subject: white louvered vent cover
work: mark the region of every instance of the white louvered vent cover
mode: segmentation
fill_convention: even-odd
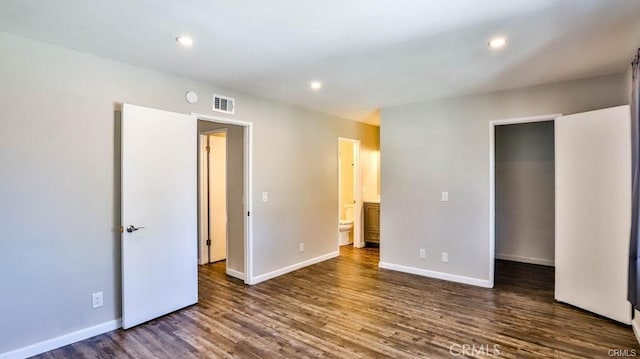
[[[235,100],[232,98],[222,96],[214,94],[213,97],[213,110],[215,111],[222,112],[230,114],[234,114],[235,110]]]

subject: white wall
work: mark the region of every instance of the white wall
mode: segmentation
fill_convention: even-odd
[[[383,208],[381,218],[381,262],[392,264],[395,268],[482,285],[489,285],[489,121],[554,113],[568,114],[625,104],[628,98],[623,74],[593,78],[472,96],[383,108],[381,122],[381,179]],[[441,191],[449,191],[449,202],[440,202]],[[449,252],[449,263],[443,263],[439,257],[443,251]],[[419,259],[419,248],[427,249],[427,259]]]
[[[367,144],[361,142],[360,153],[361,174],[362,196],[363,202],[372,201],[379,201],[380,197],[380,159],[379,142],[374,149],[371,143]]]
[[[555,173],[554,150],[554,125],[553,121],[495,126],[495,248],[496,258],[536,264],[554,265],[555,198],[554,193]]]
[[[234,97],[238,100],[235,118],[254,123],[254,151],[253,156],[255,275],[262,274],[337,251],[337,140],[339,136],[361,139],[365,148],[374,153],[378,150],[378,128],[305,110],[288,105],[68,50],[0,32],[0,156],[0,229],[0,309],[0,353],[120,318],[119,157],[114,112],[122,102],[183,113],[218,114],[210,111],[213,92]],[[104,291],[104,307],[91,310],[91,292]],[[183,95],[189,89],[201,95],[196,105],[187,104]],[[259,199],[261,191],[270,191],[270,202],[262,203]],[[305,253],[298,253],[298,242],[305,241]]]

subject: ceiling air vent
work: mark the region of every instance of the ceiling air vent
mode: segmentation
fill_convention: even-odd
[[[235,101],[233,98],[225,97],[219,95],[213,94],[213,110],[216,111],[230,114],[234,114],[235,110]]]

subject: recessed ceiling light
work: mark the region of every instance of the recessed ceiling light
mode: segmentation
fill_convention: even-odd
[[[176,40],[177,42],[186,47],[191,47],[193,44],[193,40],[191,37],[187,36],[180,36],[176,38]]]
[[[498,37],[498,38],[491,39],[488,44],[491,48],[496,49],[498,49],[504,47],[506,44],[506,38],[502,37]]]
[[[309,85],[312,90],[318,90],[322,88],[322,83],[318,81],[314,81],[310,82],[310,85]]]

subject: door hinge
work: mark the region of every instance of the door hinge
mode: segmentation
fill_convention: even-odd
[[[119,229],[121,234],[124,233],[124,227],[122,226],[121,225]]]
[[[211,241],[209,238],[206,242],[207,247],[208,246],[211,246]]]
[[[210,152],[210,148],[208,145],[206,148],[205,146],[206,152]]]
[[[248,216],[250,216],[250,212],[248,210],[247,215]]]

